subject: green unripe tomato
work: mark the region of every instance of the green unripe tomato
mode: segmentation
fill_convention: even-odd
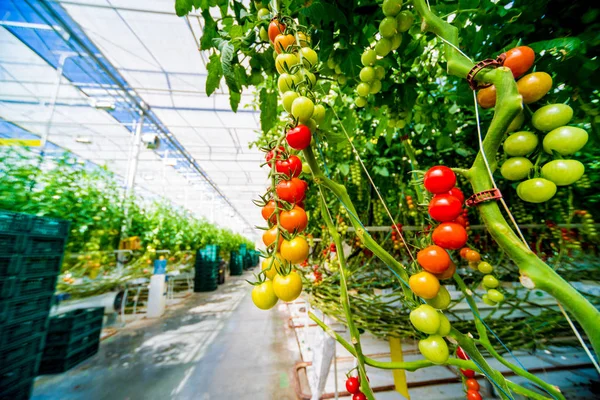
[[[336,74],[342,74],[342,71],[340,65],[336,65],[334,70]]]
[[[302,63],[304,67],[309,69],[317,65],[318,63],[318,56],[316,52],[312,49],[308,47],[302,47],[299,51],[299,56],[302,61]]]
[[[356,106],[361,108],[367,105],[367,99],[364,97],[357,97],[355,100],[355,102]]]
[[[529,174],[530,170],[534,167],[531,161],[524,157],[513,157],[506,160],[503,164],[500,171],[502,176],[506,179],[511,181],[515,181],[525,179]]]
[[[384,1],[382,5],[382,10],[385,16],[395,16],[400,12],[402,4],[402,0],[384,0]]]
[[[361,63],[365,66],[370,66],[374,64],[377,59],[377,55],[374,49],[367,49],[361,56]]]
[[[362,82],[357,85],[356,91],[359,96],[364,97],[368,96],[371,88],[369,84],[370,83]]]
[[[570,185],[579,180],[585,172],[585,168],[583,164],[576,160],[555,160],[547,163],[541,168],[541,173],[542,177],[551,181],[558,186],[565,186]]]
[[[498,287],[499,283],[499,281],[492,275],[485,275],[482,282],[485,287],[488,288],[492,289]]]
[[[425,300],[427,304],[438,310],[444,310],[449,306],[451,301],[451,297],[448,291],[445,286],[440,286],[438,293],[434,298]]]
[[[312,73],[312,72],[304,70],[303,72],[304,76],[304,80],[305,80],[309,88],[311,88],[315,86],[317,80],[315,74]]]
[[[427,304],[423,304],[411,311],[409,318],[414,327],[419,331],[429,334],[435,334],[439,330],[440,326],[440,316],[441,314],[437,312],[435,308]]]
[[[546,135],[543,140],[543,145],[544,151],[550,154],[554,151],[558,152],[562,156],[570,155],[580,150],[588,141],[588,133],[584,130],[580,128],[569,126],[563,126],[553,130]]]
[[[319,104],[315,105],[314,110],[312,117],[315,121],[318,124],[322,123],[323,120],[325,116],[326,111],[324,106],[322,104]]]
[[[540,108],[532,115],[532,124],[537,129],[545,132],[553,130],[569,123],[573,116],[573,109],[569,106],[565,104],[551,104]]]
[[[432,335],[427,338],[419,341],[418,348],[419,346],[419,350],[424,357],[430,361],[435,364],[443,364],[448,360],[449,356],[449,352],[448,347],[442,336],[436,335]]]
[[[508,155],[513,156],[524,156],[534,151],[538,144],[538,139],[537,135],[531,132],[523,131],[519,132],[516,132],[510,135],[504,142],[503,146],[504,150]]]
[[[414,18],[413,14],[409,11],[406,10],[401,12],[396,16],[397,22],[397,28],[399,32],[404,32],[408,31],[413,24],[414,22]]]
[[[390,38],[396,34],[397,30],[397,23],[395,18],[393,17],[385,17],[381,22],[379,26],[379,33],[380,33],[382,37]]]
[[[308,98],[304,96],[300,96],[292,102],[292,109],[291,113],[298,121],[302,123],[306,123],[312,116],[314,111],[314,105],[313,101]]]
[[[375,79],[380,80],[382,80],[385,76],[385,70],[383,66],[378,65],[374,67],[375,75]]]
[[[519,114],[513,119],[506,131],[506,133],[508,133],[516,131],[521,127],[523,123],[525,118],[524,112],[522,109]]]
[[[521,182],[517,187],[517,195],[524,201],[534,203],[540,203],[548,201],[556,194],[557,188],[553,182],[542,178],[534,178]]]
[[[278,72],[279,73],[289,72],[291,67],[299,63],[298,57],[294,54],[290,53],[281,53],[276,58],[275,65]]]
[[[298,77],[296,74],[292,75],[287,73],[283,73],[279,76],[278,81],[278,87],[279,91],[283,93],[284,92],[293,90],[295,86],[296,85],[301,81],[301,77]]]
[[[492,306],[496,306],[497,304],[497,303],[491,300],[487,294],[484,294],[482,297],[482,301],[486,304]]]
[[[299,94],[293,91],[287,91],[282,94],[282,101],[284,109],[289,113],[291,113],[291,109],[293,101],[299,97]]]
[[[493,271],[493,267],[490,263],[486,262],[480,262],[477,267],[477,268],[481,273],[488,274],[492,272]]]
[[[379,92],[381,90],[382,86],[382,84],[380,80],[375,80],[370,83],[370,92],[371,94],[375,94]]]
[[[488,289],[487,295],[488,299],[496,303],[499,303],[503,301],[504,300],[504,296],[502,293],[495,289],[490,289],[489,291]]]
[[[327,61],[327,67],[330,69],[334,70],[336,65],[336,63],[334,59],[330,57]]]
[[[439,335],[443,337],[448,335],[449,334],[451,330],[451,326],[450,322],[446,316],[442,313],[441,312],[439,316],[440,318],[440,327],[437,333],[437,335]]]
[[[309,120],[304,123],[309,129],[311,132],[315,132],[317,129],[317,124],[313,118],[310,118]]]
[[[393,128],[395,127],[396,121],[394,118],[390,118],[387,123],[388,127]]]
[[[385,57],[391,51],[392,47],[392,41],[389,39],[384,37],[379,40],[375,46],[375,50],[377,55],[381,57]]]
[[[311,174],[311,169],[308,163],[304,162],[302,165],[302,172],[306,174]]]
[[[267,30],[263,27],[261,27],[259,31],[259,36],[261,40],[261,42],[265,42],[263,43],[269,42],[269,38]]]
[[[373,81],[375,77],[375,71],[373,67],[368,66],[362,68],[359,74],[360,80],[363,82],[368,82],[366,83]]]
[[[341,85],[345,85],[347,82],[347,78],[346,76],[342,74],[337,77],[337,82]]]
[[[391,39],[391,50],[395,50],[399,48],[402,42],[402,37],[401,33],[396,33]]]
[[[270,13],[268,9],[266,8],[262,8],[258,10],[257,15],[260,20],[269,18]]]
[[[406,121],[402,119],[398,119],[396,122],[395,127],[399,129],[401,129],[405,127],[406,125]],[[418,151],[422,150],[420,149],[416,150]],[[416,153],[417,155],[422,153]]]

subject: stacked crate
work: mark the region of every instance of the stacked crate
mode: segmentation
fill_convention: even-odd
[[[229,267],[230,271],[230,275],[238,276],[243,274],[244,267],[243,262],[243,258],[241,254],[240,254],[236,251],[231,251],[230,256]]]
[[[195,269],[194,292],[204,292],[217,290],[218,284],[218,277],[220,260],[219,257],[219,247],[216,245],[207,245],[206,247],[198,251],[195,264]]]
[[[98,351],[105,307],[78,309],[50,318],[47,337],[39,370],[39,374],[47,374],[64,372],[95,354]]]
[[[0,398],[20,399],[29,397],[34,379],[37,374],[43,346],[45,342],[48,316],[52,302],[57,277],[60,271],[69,226],[69,222],[4,211],[0,211]]]

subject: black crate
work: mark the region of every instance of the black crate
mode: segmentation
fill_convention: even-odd
[[[97,324],[101,327],[104,314],[104,307],[94,307],[92,308],[86,308],[78,309],[54,316],[50,317],[48,332],[66,332],[70,333],[87,325]]]
[[[95,331],[88,331],[78,336],[74,336],[65,341],[63,337],[59,338],[63,340],[56,340],[56,336],[62,336],[62,333],[48,334],[47,340],[43,352],[42,362],[47,359],[56,359],[61,358],[65,359],[70,357],[88,347],[92,344],[100,341],[100,337],[101,327],[97,327]]]
[[[47,345],[66,345],[71,343],[77,340],[82,337],[90,335],[91,333],[95,333],[99,332],[102,328],[102,320],[87,323],[83,325],[79,325],[71,330],[69,331],[60,331],[48,332],[47,340],[46,341]]]
[[[3,324],[10,324],[22,321],[28,320],[39,315],[40,313],[44,312],[48,315],[52,302],[52,295],[38,296],[33,296],[21,297],[17,299],[5,300],[0,303],[0,322]]]
[[[48,374],[61,373],[67,371],[82,362],[91,357],[98,352],[99,346],[99,341],[91,343],[86,347],[66,358],[44,358],[40,364],[38,374]]]
[[[5,391],[0,391],[0,399],[21,400],[27,400],[30,398],[33,387],[34,382],[34,378],[30,378],[21,381],[20,383],[13,387],[9,388]]]
[[[50,276],[34,277],[8,277],[0,280],[0,299],[13,298],[17,298],[23,296],[40,295],[53,295],[56,284],[56,275],[48,275]]]
[[[13,368],[13,365],[24,359],[30,359],[35,356],[39,356],[41,354],[45,337],[44,333],[38,333],[38,334],[31,336],[24,340],[20,341],[20,343],[12,344],[8,346],[0,348],[0,374],[4,373]]]
[[[38,334],[46,332],[47,327],[48,311],[43,310],[36,315],[24,321],[8,324],[2,324],[0,328],[0,348],[2,348],[18,343]]]
[[[35,377],[38,371],[40,357],[39,353],[26,359],[23,359],[18,363],[13,364],[9,369],[4,372],[0,373],[0,393],[6,392],[22,382],[31,379]]]

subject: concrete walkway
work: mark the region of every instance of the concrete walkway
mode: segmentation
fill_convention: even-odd
[[[42,376],[37,379],[32,399],[62,399],[160,400],[171,399],[230,400],[292,400],[296,398],[290,383],[292,366],[301,357],[293,331],[287,325],[287,308],[283,305],[268,311],[260,311],[253,305],[250,295],[251,287],[243,280],[251,275],[247,273],[242,277],[228,277],[228,281],[215,292],[195,294],[176,309],[171,309],[159,320],[142,320],[124,328],[116,335],[102,342],[98,354],[64,374]]]

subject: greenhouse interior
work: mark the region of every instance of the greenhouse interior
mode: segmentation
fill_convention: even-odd
[[[0,0],[0,399],[84,400],[251,400],[530,399],[534,400],[600,399],[600,235],[600,160],[600,4],[561,0]]]

